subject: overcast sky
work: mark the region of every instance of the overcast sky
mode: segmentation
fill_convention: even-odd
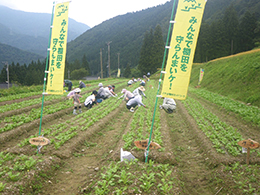
[[[116,16],[125,14],[129,12],[133,12],[140,11],[144,9],[163,4],[171,0],[72,0],[69,6],[69,17],[75,20],[86,24],[91,27],[93,27],[107,20]],[[52,13],[53,0],[0,0],[0,5],[3,5],[13,9],[20,10],[28,12]],[[58,3],[63,1],[57,1]]]

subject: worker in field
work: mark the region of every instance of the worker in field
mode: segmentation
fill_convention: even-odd
[[[168,114],[169,112],[169,114],[174,112],[176,108],[176,103],[174,99],[170,98],[163,97],[163,104],[159,106],[161,110],[162,109],[164,109]]]
[[[85,88],[86,86],[84,82],[80,81],[79,82],[79,88],[82,89],[80,88]]]
[[[146,89],[142,86],[141,86],[137,88],[133,91],[134,96],[140,95],[145,97],[146,98],[147,98],[144,92],[145,90]]]
[[[104,96],[102,98],[103,100],[107,99],[111,97],[115,97],[114,93],[115,94],[112,90],[111,92],[112,86],[108,85],[110,86],[104,88]]]
[[[134,84],[134,76],[132,79],[128,81],[127,85],[130,86],[133,84]]]
[[[127,102],[131,99],[135,97],[134,94],[129,91],[125,89],[122,89],[121,93],[123,93],[123,95],[117,99],[121,99],[122,98]]]
[[[75,94],[74,94],[69,97],[70,99],[73,98],[74,107],[73,114],[76,115],[77,115],[77,109],[79,109],[79,113],[82,113],[80,101],[80,99],[78,98],[82,97],[79,93],[82,91],[78,88],[76,89],[75,90]]]
[[[102,102],[104,97],[105,97],[105,91],[102,83],[99,83],[98,86],[99,88],[96,98],[97,103],[101,103]]]
[[[113,85],[109,85],[108,88],[111,93],[115,96],[116,96],[118,95],[114,92],[115,86]]]
[[[73,83],[72,85],[72,82],[69,80],[64,80],[64,87],[67,86],[68,86],[68,91],[71,91]]]
[[[128,101],[126,104],[127,110],[128,108],[130,112],[134,112],[136,107],[137,108],[139,108],[137,107],[142,106],[146,108],[146,107],[142,102],[142,97],[139,95],[136,96]]]
[[[96,101],[97,92],[98,91],[94,90],[91,95],[87,97],[84,103],[84,106],[88,108],[89,109],[91,109],[92,108],[94,104],[98,104]]]

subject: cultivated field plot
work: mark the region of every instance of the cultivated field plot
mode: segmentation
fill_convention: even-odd
[[[145,93],[147,97],[142,99],[147,108],[140,106],[133,114],[127,110],[124,100],[120,99],[122,89],[125,88],[131,91],[138,87],[139,82],[128,88],[126,80],[117,80],[103,81],[104,85],[115,84],[118,97],[112,97],[95,106],[89,110],[83,107],[81,114],[72,115],[73,107],[72,100],[68,100],[65,94],[61,96],[49,95],[45,97],[41,134],[50,140],[50,144],[42,147],[37,154],[37,147],[29,144],[29,138],[38,137],[41,106],[41,97],[40,92],[34,92],[26,97],[12,96],[0,98],[0,193],[5,194],[259,194],[260,164],[260,149],[251,150],[249,166],[246,162],[246,155],[236,142],[250,138],[260,143],[260,108],[253,107],[210,92],[202,89],[189,89],[188,98],[184,101],[177,101],[177,110],[172,114],[168,114],[158,108],[163,101],[159,99],[154,117],[152,141],[159,144],[163,147],[158,150],[150,150],[147,164],[145,162],[144,151],[135,147],[134,141],[148,139],[150,134],[158,85],[157,81],[151,80],[145,86]],[[135,158],[133,162],[120,162],[120,148],[132,153]],[[87,96],[91,94],[92,90],[97,89],[98,81],[82,90],[82,104]]]

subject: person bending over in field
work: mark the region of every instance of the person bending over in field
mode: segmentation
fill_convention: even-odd
[[[142,86],[141,86],[137,88],[133,91],[134,96],[141,95],[142,97],[142,95],[146,98],[147,98],[144,92],[145,90],[146,89]]]
[[[142,97],[139,95],[136,96],[128,101],[126,104],[127,109],[131,110],[130,111],[130,112],[134,112],[136,106],[144,106],[146,109],[146,107],[142,102]]]
[[[121,99],[122,98],[127,102],[131,99],[135,97],[134,94],[129,91],[125,89],[122,89],[121,93],[123,93],[123,95],[117,99]]]
[[[175,100],[171,98],[167,98],[163,97],[164,101],[163,99],[163,104],[159,106],[161,108],[159,109],[163,109],[168,113],[173,113],[173,112],[176,108],[176,104]]]
[[[96,101],[97,92],[98,91],[94,90],[91,95],[87,97],[84,103],[85,107],[88,107],[86,108],[91,109],[94,104],[98,104]]]

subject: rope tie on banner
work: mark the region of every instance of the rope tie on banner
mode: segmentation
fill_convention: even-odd
[[[163,71],[164,67],[165,61],[167,50],[168,48],[169,50],[169,46],[168,46],[165,47],[165,48],[163,60],[162,64],[160,77],[158,87],[156,98],[154,110],[152,122],[150,134],[150,137],[149,138],[147,150],[145,150],[145,162],[147,162],[149,153],[149,151],[151,140],[153,129],[154,122],[155,118],[156,109],[157,105],[159,92],[161,83],[162,76],[162,72],[165,72]],[[173,3],[172,11],[170,20],[169,25],[168,33],[166,43],[166,45],[168,45],[169,41],[170,34],[172,25],[174,23],[170,22],[173,20],[174,11],[176,0],[174,0]]]

